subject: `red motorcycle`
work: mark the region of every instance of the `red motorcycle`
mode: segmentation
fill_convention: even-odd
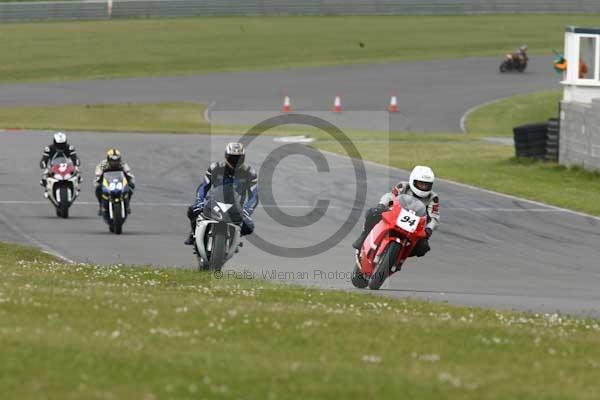
[[[402,265],[412,252],[418,240],[428,237],[425,230],[427,223],[427,213],[425,205],[413,196],[401,194],[394,199],[393,206],[387,211],[383,212],[381,221],[373,228],[356,255],[356,262],[351,279],[354,286],[358,288],[368,287],[374,290],[379,289],[387,278],[401,269]]]

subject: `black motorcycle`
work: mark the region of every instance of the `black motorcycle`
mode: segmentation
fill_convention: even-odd
[[[513,71],[514,70],[520,72],[524,72],[527,67],[528,62],[528,58],[526,54],[515,56],[517,55],[511,54],[507,54],[505,60],[500,64],[499,71],[502,73],[509,71]]]

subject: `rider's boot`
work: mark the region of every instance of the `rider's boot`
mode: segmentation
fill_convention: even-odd
[[[49,195],[48,196],[47,185],[47,181],[45,179],[41,179],[40,182],[40,184],[44,189],[43,197],[47,199]]]
[[[194,234],[194,232],[190,232],[187,238],[184,243],[186,245],[193,245],[195,241]]]
[[[358,238],[353,242],[352,247],[355,249],[360,250],[364,241],[368,235],[369,232],[367,230],[363,230]]]

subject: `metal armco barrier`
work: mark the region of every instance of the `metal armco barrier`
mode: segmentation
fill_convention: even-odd
[[[230,15],[411,15],[471,14],[486,13],[600,13],[600,0],[142,0],[141,0],[87,0],[79,1],[36,2],[18,2],[0,3],[0,22],[39,20],[102,19],[128,17],[173,17]]]

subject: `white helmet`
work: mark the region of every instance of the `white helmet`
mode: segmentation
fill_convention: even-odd
[[[62,144],[66,143],[67,139],[66,135],[62,132],[56,132],[54,135],[54,142],[57,144]]]
[[[431,193],[435,177],[432,169],[426,166],[415,166],[410,175],[409,181],[409,185],[412,192],[417,196],[423,198],[428,197]]]

